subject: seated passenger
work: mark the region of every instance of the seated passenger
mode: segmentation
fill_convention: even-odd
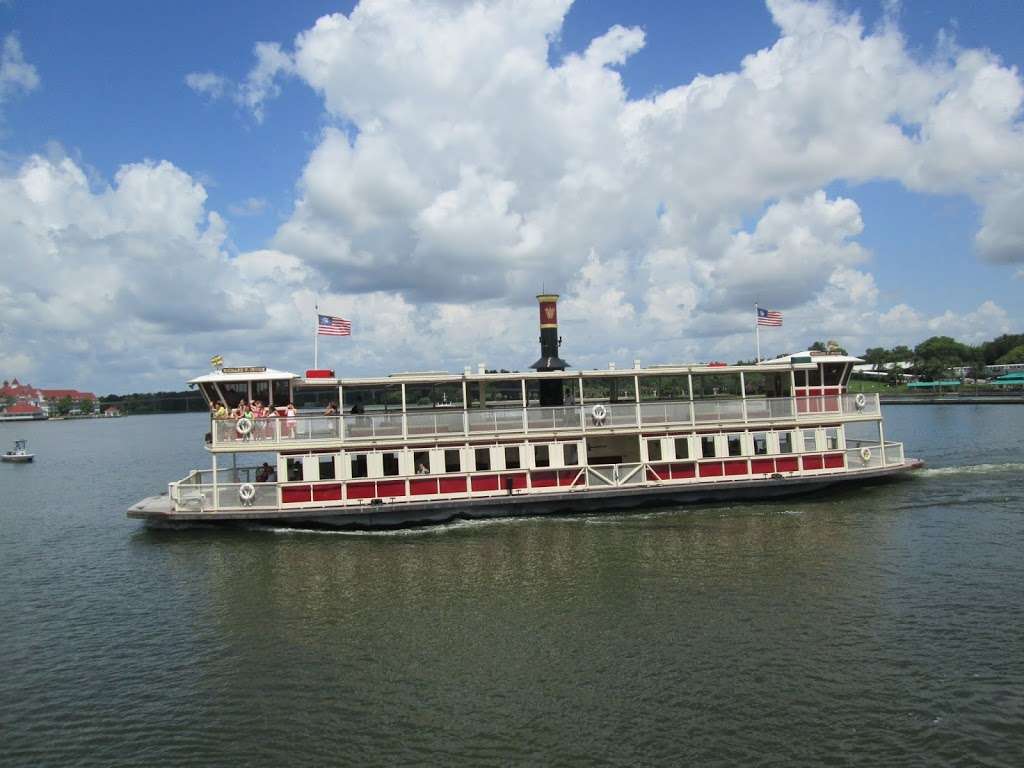
[[[256,482],[261,483],[268,482],[274,473],[273,468],[266,462],[264,462],[256,474]]]

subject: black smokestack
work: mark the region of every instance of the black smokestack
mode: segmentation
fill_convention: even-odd
[[[539,304],[541,357],[529,367],[539,371],[553,371],[566,369],[570,365],[559,357],[558,352],[561,341],[558,334],[557,303],[558,294],[537,294]],[[563,405],[562,381],[540,381],[540,405],[545,406],[554,406]]]

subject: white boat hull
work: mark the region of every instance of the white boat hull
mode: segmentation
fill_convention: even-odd
[[[129,508],[128,515],[151,524],[259,522],[304,527],[376,529],[449,522],[454,519],[476,519],[598,512],[643,507],[742,500],[754,502],[816,492],[828,487],[888,479],[923,466],[919,460],[908,460],[902,464],[871,470],[826,475],[740,480],[728,482],[591,489],[539,494],[517,494],[466,499],[370,504],[351,506],[279,509],[275,510],[173,511],[168,495],[149,497]]]

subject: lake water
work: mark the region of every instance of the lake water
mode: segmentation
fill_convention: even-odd
[[[0,426],[0,447],[24,436],[38,456],[33,466],[0,465],[0,762],[4,765],[367,765],[380,764],[545,765],[1024,765],[1024,406],[889,406],[885,432],[930,464],[913,479],[820,497],[759,504],[701,506],[636,513],[456,524],[411,532],[361,534],[219,529],[150,530],[124,516],[129,504],[208,462],[202,447],[203,414]]]

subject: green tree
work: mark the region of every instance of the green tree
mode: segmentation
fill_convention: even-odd
[[[889,352],[889,362],[909,362],[913,360],[913,351],[905,345],[899,345],[892,348]]]
[[[84,415],[91,415],[94,411],[94,401],[88,398],[85,398],[80,401],[79,406],[80,413]]]
[[[1009,364],[1024,363],[1024,344],[1021,344],[1005,353],[994,361],[998,364]]]
[[[828,349],[825,343],[819,340],[815,340],[808,348],[809,351],[827,352]]]
[[[885,363],[890,362],[890,352],[882,347],[876,347],[874,348],[869,348],[864,352],[862,356],[865,361],[873,366],[873,370],[879,371]]]
[[[975,350],[947,336],[934,336],[917,345],[914,350],[914,363],[918,373],[926,379],[936,380],[948,375],[951,368],[962,366],[964,362],[974,358]]]
[[[73,406],[73,402],[71,398],[67,396],[59,399],[56,405],[56,408],[59,415],[66,416],[71,410]]]

